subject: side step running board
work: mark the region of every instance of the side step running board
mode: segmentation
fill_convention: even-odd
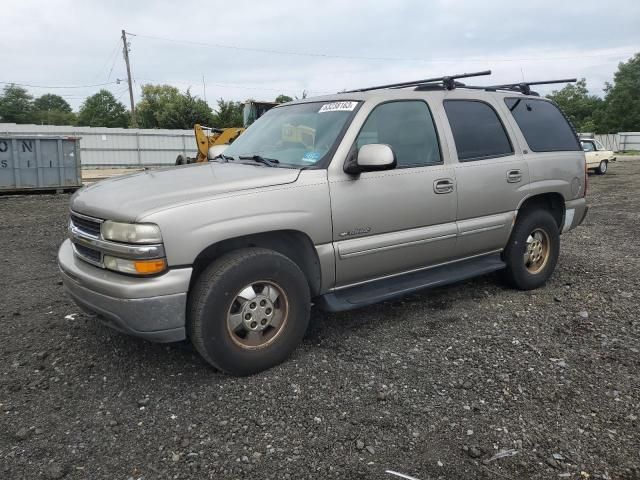
[[[449,284],[492,272],[505,268],[506,264],[502,261],[500,253],[495,253],[462,261],[372,282],[328,293],[316,299],[314,303],[323,310],[334,312],[354,309],[395,298],[419,290]]]

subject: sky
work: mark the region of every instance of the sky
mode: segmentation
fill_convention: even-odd
[[[373,85],[490,69],[493,76],[467,81],[470,85],[585,77],[591,93],[601,95],[605,82],[611,81],[618,64],[640,51],[640,2],[636,0],[539,1],[535,2],[451,0],[328,0],[216,1],[84,0],[2,0],[0,11],[0,81],[37,86],[28,88],[31,94],[60,93],[76,110],[86,97],[105,87],[128,106],[129,102],[122,49],[121,30],[129,32],[131,64],[136,101],[144,83],[169,84],[204,98],[215,108],[216,100],[273,100],[280,93],[295,97],[306,91],[311,96]],[[547,94],[554,86],[538,90]]]

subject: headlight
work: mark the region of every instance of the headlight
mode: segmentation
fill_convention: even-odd
[[[101,232],[104,239],[109,240],[126,243],[143,244],[154,244],[163,242],[160,230],[158,226],[153,224],[138,224],[124,223],[109,221],[104,221],[101,226]]]
[[[119,258],[107,255],[104,255],[103,260],[104,265],[107,269],[124,273],[136,275],[151,275],[163,272],[167,268],[166,259],[140,260],[132,260]]]

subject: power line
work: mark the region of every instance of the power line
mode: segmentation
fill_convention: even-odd
[[[0,84],[21,86],[22,87],[36,88],[57,89],[67,89],[90,88],[104,86],[118,83],[116,81],[87,85],[59,86],[61,85],[53,86],[48,86],[28,84],[21,83],[15,82],[4,81],[0,81]]]
[[[225,88],[234,88],[247,90],[270,91],[282,93],[289,90],[296,89],[291,87],[274,88],[268,87],[256,87],[243,84],[230,83],[210,82],[206,81],[206,86],[215,86]],[[188,80],[166,81],[159,81],[143,77],[137,78],[142,81],[151,82],[157,85],[165,84],[172,85],[188,85],[193,86],[199,82]],[[305,91],[320,94],[325,93],[336,93],[332,90],[328,90],[324,91],[318,90],[307,90]]]
[[[454,58],[435,58],[431,59],[398,57],[377,57],[338,55],[324,53],[304,52],[238,46],[234,45],[202,42],[149,35],[126,32],[128,35],[162,41],[192,45],[234,50],[283,55],[329,58],[351,60],[416,62],[433,63],[490,62],[511,62],[561,60],[581,58],[612,57],[621,57],[635,54],[634,52],[604,53],[592,54],[586,55],[582,54],[566,56],[548,56],[513,58],[501,58],[503,59],[473,57],[452,59]]]
[[[93,81],[97,81],[113,58],[113,63],[109,72],[109,74],[106,80],[108,81],[115,64],[117,57],[118,48],[120,44],[120,40],[118,37],[118,40],[103,64],[98,71]]]

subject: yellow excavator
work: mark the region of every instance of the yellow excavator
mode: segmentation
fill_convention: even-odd
[[[279,104],[274,102],[259,102],[251,100],[245,102],[243,110],[243,127],[221,128],[214,128],[208,127],[198,124],[193,125],[197,148],[197,156],[193,158],[182,155],[178,155],[175,164],[181,165],[208,161],[209,149],[214,146],[231,144],[247,127],[269,110]]]

